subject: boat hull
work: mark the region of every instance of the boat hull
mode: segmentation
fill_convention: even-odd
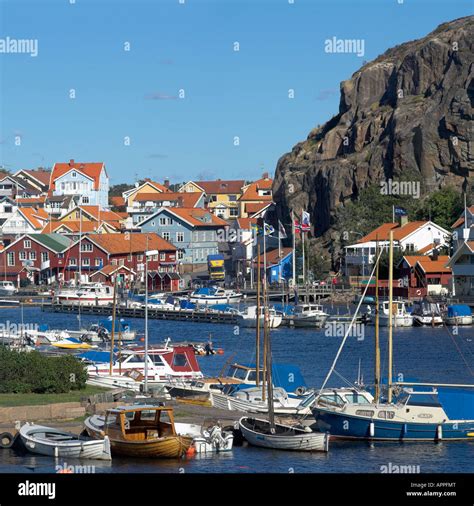
[[[179,436],[169,436],[151,441],[123,441],[111,440],[112,454],[123,456],[143,458],[178,458],[185,454],[191,445],[193,437]]]
[[[457,316],[455,317],[450,317],[446,318],[446,324],[449,325],[471,325],[473,322],[473,317],[471,316]]]
[[[239,420],[240,429],[244,437],[251,445],[271,449],[291,451],[328,451],[329,439],[329,435],[324,433],[308,432],[280,424],[275,424],[277,431],[276,435],[269,433],[270,426],[269,421],[244,417]],[[281,433],[278,433],[280,428]]]
[[[330,432],[331,438],[340,439],[345,439],[393,441],[432,441],[445,440],[474,440],[474,421],[442,423],[417,423],[364,418],[330,411],[319,408],[314,408],[313,413],[319,430]],[[441,425],[441,432],[438,430]]]

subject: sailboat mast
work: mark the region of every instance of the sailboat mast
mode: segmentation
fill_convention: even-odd
[[[393,232],[391,229],[390,233],[389,256],[389,304],[388,349],[388,403],[392,403],[392,396],[393,392],[392,385],[393,352]]]
[[[379,262],[377,261],[376,265],[375,294],[375,402],[378,403],[380,398],[380,345],[379,322]],[[379,255],[378,237],[376,239],[376,259]]]
[[[274,433],[275,423],[274,415],[273,392],[272,365],[271,345],[270,332],[269,318],[268,303],[267,299],[264,301],[265,305],[265,314],[264,321],[265,337],[266,344],[265,348],[266,352],[267,381],[268,403],[268,408],[270,427],[270,431]]]
[[[261,310],[260,301],[260,244],[257,244],[257,297],[256,320],[256,385],[259,386],[260,384],[260,314]]]
[[[267,291],[265,274],[264,273],[263,282],[263,304],[264,314],[263,337],[263,371],[262,378],[263,376],[262,387],[262,400],[265,401],[266,399],[266,393],[265,384],[267,380],[267,366],[268,368],[267,359],[267,339],[266,316],[266,291]]]
[[[115,327],[116,304],[117,275],[117,273],[116,272],[114,279],[113,302],[112,315],[112,319],[111,342],[110,357],[109,374],[112,375],[113,373],[113,357],[114,349]]]

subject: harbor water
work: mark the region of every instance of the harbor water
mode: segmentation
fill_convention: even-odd
[[[329,454],[272,451],[248,446],[234,447],[233,452],[172,460],[143,460],[114,458],[112,462],[86,461],[66,462],[10,450],[0,450],[0,472],[55,472],[62,466],[78,466],[78,470],[109,473],[124,472],[131,473],[154,472],[177,473],[244,473],[267,472],[290,473],[371,473],[392,472],[400,466],[413,472],[428,473],[444,472],[463,473],[474,472],[474,442],[402,443],[331,442]],[[394,371],[396,380],[417,380],[426,382],[472,384],[474,373],[474,326],[448,331],[444,328],[418,327],[394,329]],[[150,344],[163,344],[168,337],[174,342],[183,341],[204,342],[211,338],[214,348],[222,348],[225,354],[197,357],[204,375],[217,375],[229,358],[240,363],[255,362],[255,329],[246,329],[233,325],[149,320]],[[345,330],[343,325],[318,330],[281,327],[272,331],[272,350],[274,363],[291,363],[299,366],[309,387],[320,387],[333,361]],[[367,385],[373,383],[374,327],[365,325],[356,328],[349,338],[336,366],[337,374],[333,375],[328,386],[344,386],[344,380],[355,381],[359,375]],[[43,312],[38,308],[23,308],[23,320],[25,324],[46,323],[52,328],[78,329],[78,316]],[[21,321],[20,308],[5,309],[0,314],[2,322],[17,323]],[[382,374],[387,373],[387,329],[381,328]],[[82,327],[97,323],[97,316],[81,316]],[[130,322],[139,333],[144,332],[144,321],[135,319]]]

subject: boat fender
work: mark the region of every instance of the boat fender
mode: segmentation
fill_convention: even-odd
[[[406,423],[403,425],[402,434],[404,436],[406,436],[408,432],[408,427]]]
[[[4,432],[0,434],[0,447],[6,449],[11,448],[13,444],[15,438],[14,437],[11,433],[7,432]]]
[[[373,421],[371,421],[369,427],[369,433],[370,437],[374,437],[375,433],[375,425]]]
[[[437,440],[441,441],[443,439],[442,430],[442,425],[438,425],[437,428]]]
[[[196,450],[194,446],[190,446],[187,450],[186,452],[186,456],[188,457],[192,457],[196,454]]]
[[[295,389],[295,394],[298,395],[302,395],[306,392],[306,388],[304,386],[300,386]]]

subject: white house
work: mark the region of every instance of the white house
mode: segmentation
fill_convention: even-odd
[[[4,196],[5,197],[0,197],[0,226],[17,211],[18,206],[14,200],[8,197]]]
[[[435,246],[440,247],[448,245],[450,234],[447,230],[430,221],[416,221],[412,222],[407,222],[401,225],[397,223],[387,223],[383,224],[360,239],[357,243],[350,245],[345,248],[345,275],[364,276],[369,275],[374,262],[376,250],[377,240],[380,248],[388,248],[390,231],[393,231],[394,249],[398,249],[406,252],[419,252],[428,251]]]
[[[37,233],[41,232],[48,221],[49,218],[46,212],[42,209],[37,209],[29,207],[25,207],[23,208],[17,208],[10,217],[5,220],[1,227],[1,233],[5,235],[11,234],[11,235]]]
[[[103,208],[108,207],[109,180],[105,166],[103,162],[83,163],[79,163],[71,159],[69,163],[56,163],[53,168],[51,176],[50,188],[55,196],[71,195],[80,196],[82,205],[97,205]]]
[[[463,296],[474,297],[474,241],[465,241],[455,252],[447,264],[452,270],[452,295],[458,297]]]

